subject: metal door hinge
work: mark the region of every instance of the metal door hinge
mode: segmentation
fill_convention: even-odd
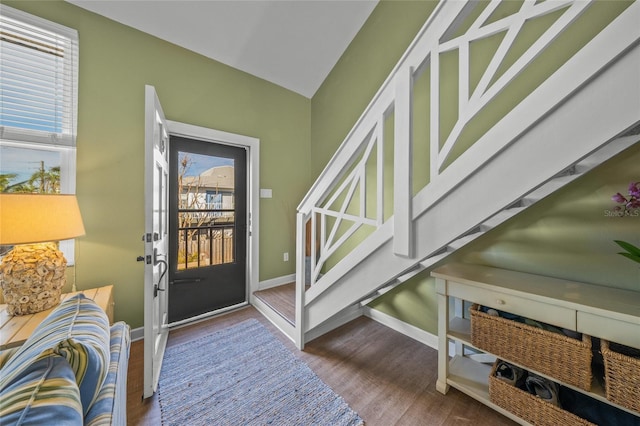
[[[160,237],[159,233],[155,232],[153,234],[151,233],[147,233],[143,235],[142,240],[148,243],[150,242],[157,241],[161,238]]]

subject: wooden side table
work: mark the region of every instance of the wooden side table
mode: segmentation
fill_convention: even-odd
[[[55,307],[38,313],[27,315],[20,315],[12,316],[7,313],[7,304],[0,304],[0,350],[22,345],[31,334],[36,327],[44,320]],[[65,300],[77,294],[82,293],[87,297],[94,300],[106,313],[110,323],[113,324],[113,312],[114,308],[113,295],[113,286],[110,285],[102,287],[89,289],[71,293],[65,293],[61,295],[61,301]]]

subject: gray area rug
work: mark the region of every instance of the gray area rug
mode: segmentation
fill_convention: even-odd
[[[257,320],[251,319],[205,337],[179,345],[167,348],[160,375],[158,393],[163,425],[190,426],[207,425],[308,425],[338,426],[364,425],[362,419],[347,405],[345,401],[316,376],[306,364],[295,356]]]

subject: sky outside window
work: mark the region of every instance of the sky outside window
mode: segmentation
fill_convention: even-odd
[[[185,176],[199,176],[201,173],[214,167],[225,166],[233,166],[233,159],[217,157],[216,156],[204,155],[192,153],[178,152],[178,161],[180,165],[186,156],[190,162],[186,171]]]
[[[11,179],[10,184],[20,183],[28,180],[43,167],[47,171],[54,167],[61,167],[61,156],[60,152],[48,150],[8,146],[0,145],[0,175],[17,174],[15,178]]]

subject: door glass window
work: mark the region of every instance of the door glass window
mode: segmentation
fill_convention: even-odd
[[[235,262],[234,232],[235,222],[235,203],[234,160],[228,158],[178,151],[178,186],[179,190],[177,270],[183,270]]]

